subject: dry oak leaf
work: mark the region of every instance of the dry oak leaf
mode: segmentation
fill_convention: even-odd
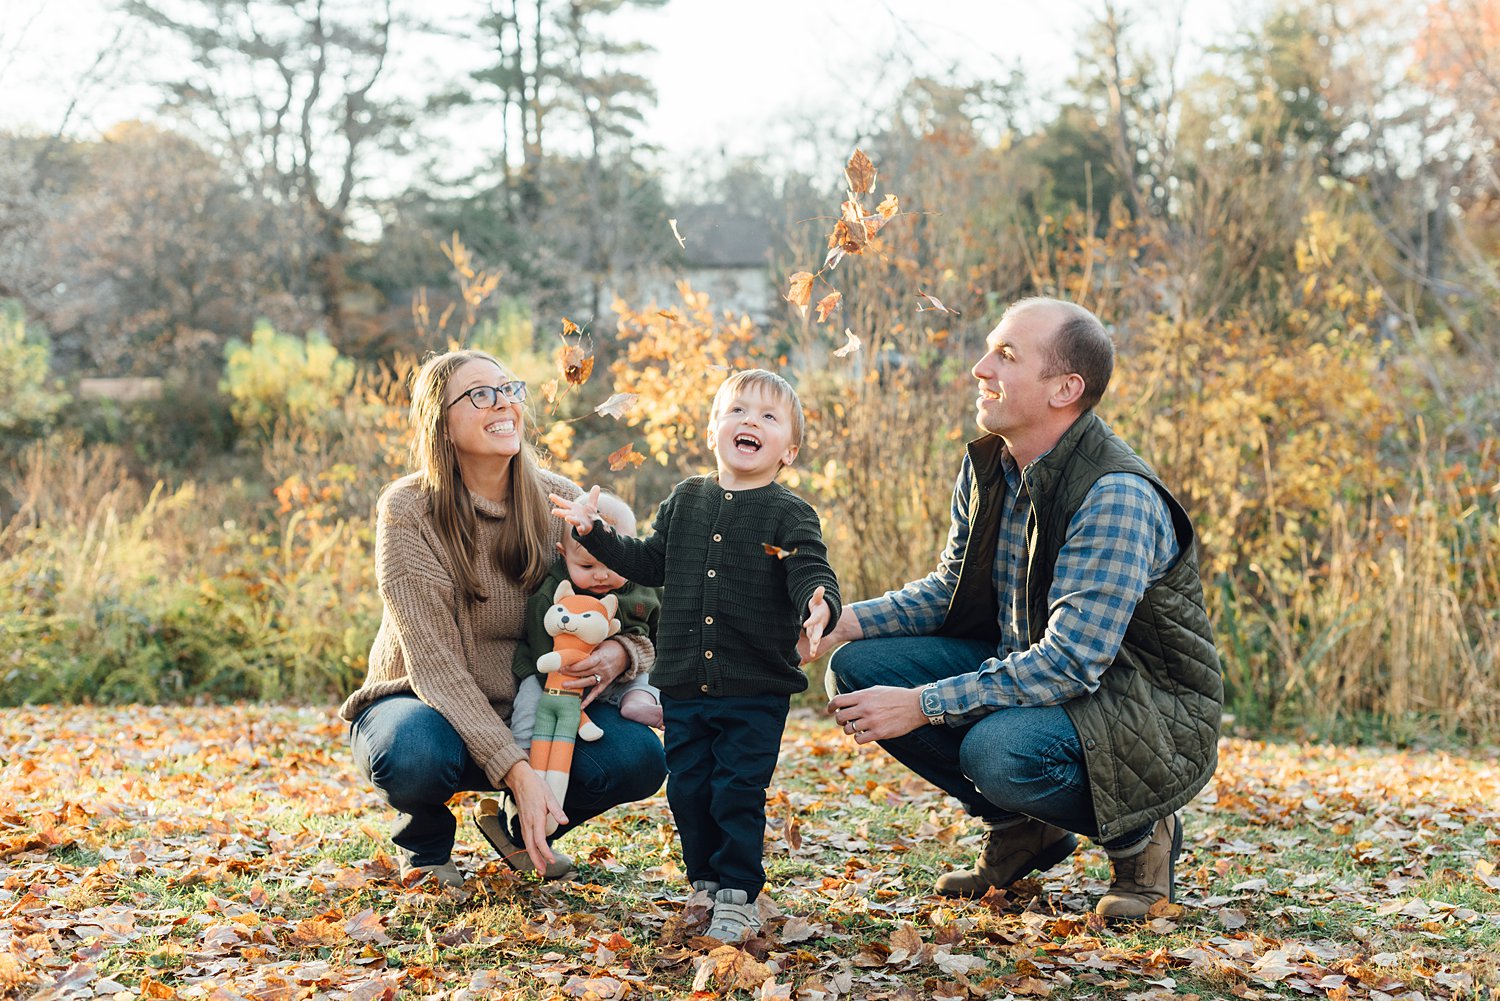
[[[860,194],[872,192],[877,173],[876,168],[867,155],[857,147],[846,165],[845,176],[849,189],[854,194]]]
[[[624,416],[638,402],[639,396],[633,393],[614,393],[605,402],[595,407],[593,411],[601,416],[613,417],[617,420]]]
[[[732,991],[738,989],[750,990],[758,987],[773,975],[769,966],[753,958],[749,953],[729,945],[722,945],[709,952],[700,962],[693,981],[693,990],[703,991],[711,981]]]
[[[579,334],[581,329],[569,319],[566,317],[562,317],[562,336],[566,337]]]
[[[835,290],[818,301],[815,308],[818,315],[818,322],[825,322],[830,314],[840,306],[842,296],[841,292]]]
[[[882,220],[888,220],[899,213],[899,198],[893,193],[888,193],[876,207],[876,211]]]
[[[845,214],[850,217],[839,219],[829,237],[829,246],[842,251],[847,254],[861,254],[869,242],[870,231],[866,224],[859,217],[858,207],[846,201]]]
[[[622,470],[628,465],[640,466],[645,461],[645,456],[634,449],[633,442],[625,445],[611,453],[607,458],[610,470],[617,472]]]
[[[844,345],[833,352],[835,357],[845,357],[857,351],[861,348],[862,340],[847,327],[844,332],[846,337],[846,341]]]
[[[815,277],[811,272],[800,271],[789,276],[789,289],[785,296],[786,300],[799,307],[804,316],[811,300],[812,288]]]
[[[580,386],[588,380],[593,370],[594,360],[592,353],[579,345],[567,345],[559,350],[558,361],[566,381],[571,385]],[[566,325],[573,326],[565,320]]]

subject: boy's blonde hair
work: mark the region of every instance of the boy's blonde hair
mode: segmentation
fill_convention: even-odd
[[[724,380],[715,393],[709,417],[710,425],[717,419],[727,399],[744,389],[760,391],[789,406],[792,426],[792,446],[800,448],[803,439],[805,419],[798,394],[788,381],[776,374],[763,369],[749,369],[734,373]]]

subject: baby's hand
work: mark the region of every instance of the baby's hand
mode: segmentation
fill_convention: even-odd
[[[589,534],[597,516],[600,487],[596,484],[589,492],[570,500],[549,493],[548,497],[553,505],[552,513],[566,521],[575,528],[580,537]]]
[[[803,631],[807,638],[809,659],[815,656],[821,639],[829,621],[830,611],[824,599],[825,588],[819,585],[808,602],[808,614],[804,622]]]

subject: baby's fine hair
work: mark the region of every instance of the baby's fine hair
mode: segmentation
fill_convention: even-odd
[[[749,369],[733,373],[722,382],[715,394],[709,418],[710,424],[717,419],[726,400],[742,390],[758,390],[789,406],[792,426],[792,446],[801,447],[804,431],[804,415],[798,394],[788,381],[779,375],[763,369]]]
[[[633,537],[637,531],[637,519],[629,505],[619,496],[611,492],[601,490],[598,499],[597,511],[599,518],[612,527],[619,534]]]

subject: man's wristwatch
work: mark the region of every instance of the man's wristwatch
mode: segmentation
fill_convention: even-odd
[[[945,724],[945,715],[938,698],[938,695],[935,684],[930,684],[920,689],[920,707],[929,724],[936,726]]]

